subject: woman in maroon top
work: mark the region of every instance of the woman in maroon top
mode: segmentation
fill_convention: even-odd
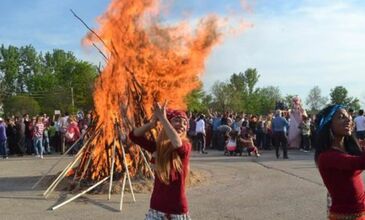
[[[365,220],[365,195],[364,186],[361,174],[365,167],[365,153],[362,152],[356,139],[352,136],[353,124],[351,115],[340,105],[331,105],[322,110],[317,116],[316,123],[317,128],[315,145],[316,149],[315,156],[315,160],[324,183],[328,191],[330,198],[329,214],[328,219],[333,220],[346,219],[361,220]]]
[[[166,102],[162,107],[156,102],[154,109],[152,120],[141,127],[134,129],[129,136],[133,142],[139,145],[143,148],[152,153],[153,158],[155,161],[155,176],[154,187],[151,198],[150,204],[150,208],[146,216],[146,220],[162,220],[166,219],[177,220],[189,220],[187,199],[185,192],[185,184],[189,171],[189,159],[191,151],[191,145],[186,136],[188,124],[188,119],[184,111],[170,110],[166,110]],[[161,122],[162,128],[158,137],[157,142],[151,141],[145,137],[145,133],[156,127],[157,121]]]

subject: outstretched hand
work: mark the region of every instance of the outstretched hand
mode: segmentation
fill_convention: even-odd
[[[161,107],[160,103],[156,102],[154,104],[154,117],[155,117],[159,120],[161,121],[162,120],[167,118],[166,114],[166,110],[167,102],[166,100],[162,106]]]

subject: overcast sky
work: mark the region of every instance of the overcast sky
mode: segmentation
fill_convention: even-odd
[[[164,20],[168,22],[188,17],[194,19],[213,13],[228,17],[241,17],[253,25],[238,35],[226,36],[221,44],[215,48],[207,61],[206,70],[203,78],[204,88],[208,91],[215,81],[227,81],[232,73],[242,72],[248,68],[256,68],[261,76],[258,85],[259,87],[270,86],[278,86],[284,95],[289,94],[298,95],[305,99],[310,89],[317,85],[321,88],[323,95],[328,95],[331,88],[341,85],[347,88],[350,96],[359,97],[364,108],[365,94],[365,64],[364,60],[365,56],[365,1],[356,0],[247,0],[251,10],[244,11],[239,0],[175,0],[172,6],[170,12],[166,14]],[[73,51],[77,57],[96,63],[101,59],[99,54],[82,47],[80,41],[87,31],[72,15],[68,9],[72,9],[92,27],[96,27],[96,17],[104,12],[110,0],[1,0],[0,8],[2,12],[0,19],[0,44],[20,46],[31,44],[39,51],[47,51],[57,48]],[[231,19],[231,26],[236,20]]]

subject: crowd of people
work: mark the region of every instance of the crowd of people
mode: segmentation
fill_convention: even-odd
[[[203,154],[207,153],[206,148],[216,149],[224,151],[226,155],[241,155],[245,151],[249,156],[252,151],[255,155],[259,155],[258,150],[270,150],[275,149],[276,157],[280,158],[280,147],[283,151],[283,158],[287,160],[288,138],[290,130],[290,126],[296,126],[299,131],[299,143],[297,148],[306,153],[312,151],[314,140],[314,133],[316,128],[315,123],[316,116],[303,114],[300,123],[290,123],[292,120],[288,111],[284,111],[277,109],[274,114],[261,115],[237,113],[228,112],[222,113],[194,114],[189,115],[189,121],[188,136],[191,141],[193,149]],[[349,111],[354,120],[354,132],[357,138],[365,139],[365,122],[363,109],[358,111],[357,116],[350,108]]]
[[[76,115],[71,115],[66,111],[63,116],[56,114],[51,118],[46,114],[42,114],[31,117],[27,114],[25,114],[21,117],[14,116],[6,118],[7,119],[0,118],[0,153],[4,159],[7,159],[9,155],[23,156],[24,154],[31,155],[35,155],[36,157],[43,158],[45,154],[59,153],[63,154],[71,146],[80,139],[92,122],[92,117],[91,112],[84,114],[80,112]],[[77,147],[73,147],[73,149],[68,153],[72,154],[77,152]]]

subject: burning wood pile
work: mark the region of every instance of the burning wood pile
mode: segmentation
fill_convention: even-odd
[[[97,19],[101,26],[96,30],[91,30],[84,40],[86,45],[94,45],[105,58],[106,64],[95,84],[93,96],[95,105],[96,122],[94,127],[89,130],[83,141],[83,146],[72,161],[45,192],[43,196],[48,197],[64,177],[72,177],[72,188],[78,189],[83,182],[95,183],[95,185],[81,193],[85,193],[109,179],[110,188],[113,180],[122,179],[123,190],[127,179],[131,188],[131,178],[139,174],[153,176],[148,164],[149,156],[137,146],[130,143],[127,136],[134,126],[140,126],[150,118],[153,101],[169,100],[169,107],[179,109],[186,109],[185,96],[194,89],[200,86],[199,76],[203,73],[205,61],[212,49],[219,42],[218,25],[218,19],[214,16],[209,16],[201,20],[195,30],[191,29],[187,22],[171,25],[158,24],[160,7],[158,0],[137,0],[131,1],[113,0],[109,6],[107,12]],[[151,134],[149,138],[154,138],[155,134]],[[63,203],[53,208],[59,208]]]

